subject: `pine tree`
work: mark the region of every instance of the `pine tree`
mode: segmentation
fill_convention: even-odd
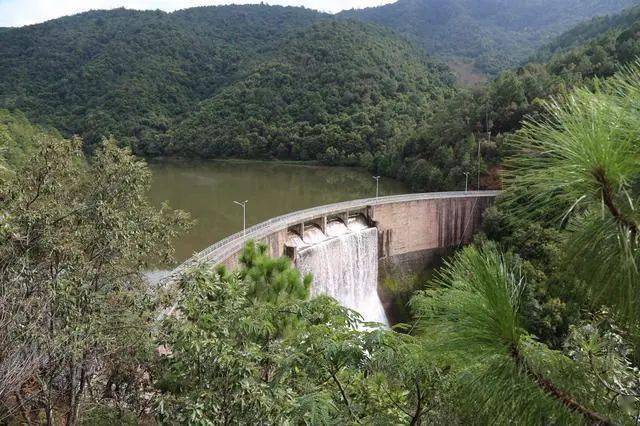
[[[597,81],[595,90],[577,89],[565,98],[546,103],[547,120],[541,121],[528,121],[515,139],[514,148],[518,154],[507,161],[505,181],[515,223],[532,219],[544,212],[556,212],[554,220],[567,226],[569,233],[565,243],[567,267],[582,280],[594,303],[612,306],[631,329],[637,328],[640,311],[640,190],[639,182],[640,176],[640,68],[634,67],[608,80]]]
[[[463,413],[470,413],[497,424],[578,424],[582,423],[611,424],[606,389],[598,390],[592,378],[574,361],[560,352],[551,350],[539,342],[525,330],[520,310],[526,284],[517,259],[508,255],[501,255],[495,247],[489,245],[481,248],[470,247],[463,250],[448,264],[436,282],[436,289],[426,291],[412,299],[412,307],[418,316],[423,343],[440,361],[453,367],[456,372],[458,388],[456,399]]]
[[[591,313],[592,323],[575,325],[563,351],[552,350],[527,331],[521,309],[528,280],[520,259],[512,254],[503,254],[493,245],[466,248],[445,267],[434,288],[416,296],[412,302],[424,342],[444,364],[452,367],[455,372],[461,410],[491,422],[526,424],[612,424],[637,422],[640,405],[639,396],[638,348],[625,343],[625,339],[637,340],[639,333],[640,271],[640,214],[637,209],[640,195],[640,67],[627,70],[606,81],[596,81],[595,89],[576,89],[564,98],[546,103],[542,120],[529,119],[513,140],[514,155],[506,163],[504,203],[514,229],[540,219],[564,229],[561,255],[567,274],[575,277],[589,302],[583,309]],[[602,305],[605,320],[597,319]]]

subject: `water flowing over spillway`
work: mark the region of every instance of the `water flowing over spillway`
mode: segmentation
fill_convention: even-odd
[[[313,243],[302,240],[298,237],[296,242],[299,249],[296,261],[297,268],[305,274],[313,274],[312,292],[312,297],[322,294],[331,296],[343,305],[360,313],[365,321],[382,323],[388,327],[388,321],[377,292],[378,274],[378,233],[376,228],[371,228],[355,220],[351,220],[348,227],[340,222],[328,224],[325,239],[319,243],[315,237]],[[318,233],[312,229],[312,234]]]

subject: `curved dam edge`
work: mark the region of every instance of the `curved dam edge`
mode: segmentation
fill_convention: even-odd
[[[469,192],[444,192],[400,195],[356,200],[321,206],[294,212],[273,218],[225,238],[193,256],[173,270],[160,283],[169,284],[177,281],[184,272],[197,265],[224,265],[231,269],[237,266],[240,253],[248,241],[252,240],[264,243],[268,246],[272,256],[279,257],[286,254],[285,244],[289,230],[304,230],[304,225],[313,224],[323,227],[330,218],[347,219],[350,215],[363,214],[371,225],[378,229],[378,259],[385,265],[400,265],[409,260],[413,261],[437,250],[456,247],[470,242],[481,224],[483,211],[494,203],[500,191],[473,191]]]

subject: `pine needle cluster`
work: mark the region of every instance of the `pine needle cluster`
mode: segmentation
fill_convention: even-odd
[[[550,349],[526,332],[520,312],[525,283],[518,260],[514,256],[501,255],[493,245],[480,248],[472,247],[464,249],[449,263],[436,281],[437,288],[423,292],[412,300],[412,308],[420,316],[419,324],[424,343],[440,361],[451,365],[457,373],[457,398],[462,412],[499,424],[580,424],[584,423],[611,424],[605,391],[597,389],[591,377],[571,359],[562,353]]]
[[[568,229],[565,260],[568,269],[583,281],[594,303],[613,306],[626,323],[636,323],[640,308],[640,158],[640,66],[627,69],[608,80],[596,81],[595,89],[577,89],[564,98],[546,103],[546,119],[526,122],[523,129],[515,138],[513,147],[517,154],[506,162],[505,182],[507,190],[506,199],[512,213],[514,227],[552,211],[556,212],[553,222]]]

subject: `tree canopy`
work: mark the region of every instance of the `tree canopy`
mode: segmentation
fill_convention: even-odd
[[[294,34],[281,44],[272,60],[259,66],[244,78],[230,85],[210,99],[201,103],[198,110],[167,134],[167,151],[209,157],[227,156],[261,158],[268,157],[303,160],[322,160],[330,164],[348,163],[359,164],[361,156],[385,151],[409,129],[431,120],[431,103],[449,93],[451,80],[445,68],[429,61],[405,42],[392,36],[388,31],[352,22],[326,21]]]
[[[307,291],[311,276],[303,278],[288,259],[270,259],[264,255],[266,248],[250,243],[242,253],[240,269],[231,273],[224,270],[198,269],[182,279],[175,316],[165,318],[161,341],[170,352],[159,362],[156,417],[163,423],[217,424],[280,423],[328,424],[345,423],[390,424],[419,424],[429,418],[448,422],[457,420],[446,406],[438,390],[447,388],[446,374],[420,355],[425,352],[413,337],[386,330],[364,329],[360,315],[340,306],[325,295],[309,301]]]
[[[420,51],[385,29],[349,21],[337,21],[326,15],[306,9],[255,5],[195,8],[171,13],[126,10],[94,11],[0,33],[0,107],[22,110],[33,122],[54,127],[65,136],[79,135],[90,146],[112,135],[142,155],[227,156],[316,160],[323,159],[357,162],[360,154],[371,153],[403,130],[429,118],[428,102],[446,93],[453,79],[445,67],[434,64]]]
[[[143,407],[144,399],[140,393],[130,391],[144,385],[145,380],[137,369],[143,359],[148,360],[153,350],[149,327],[155,317],[155,300],[150,297],[143,274],[153,256],[170,256],[172,239],[179,228],[187,224],[184,214],[165,207],[159,210],[150,205],[146,195],[151,176],[145,165],[110,139],[98,146],[90,162],[84,158],[81,141],[64,139],[38,130],[34,145],[23,162],[8,165],[7,175],[0,175],[0,390],[0,421],[21,417],[22,421],[56,423],[63,419],[69,424],[76,424],[90,413],[110,404]],[[21,138],[23,128],[18,127],[17,138]]]
[[[477,71],[493,75],[518,65],[549,40],[583,21],[597,16],[617,13],[635,4],[634,0],[515,0],[511,1],[495,0],[401,0],[394,3],[378,7],[341,12],[341,16],[380,24],[394,29],[401,34],[423,46],[430,54],[443,58],[462,59],[472,62]]]
[[[465,173],[479,170],[474,158],[480,143],[482,158],[481,170],[483,177],[482,188],[500,187],[499,172],[507,149],[505,143],[520,127],[527,117],[538,119],[545,115],[544,101],[564,96],[574,88],[583,86],[594,87],[598,78],[612,77],[619,70],[634,63],[640,54],[639,21],[638,8],[633,8],[616,15],[583,24],[561,36],[547,47],[542,49],[527,63],[512,70],[504,71],[486,85],[470,89],[458,89],[454,95],[436,104],[434,118],[420,126],[393,151],[378,155],[374,164],[380,171],[406,180],[415,191],[463,188]]]

